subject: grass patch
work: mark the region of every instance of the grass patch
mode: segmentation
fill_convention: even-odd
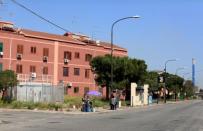
[[[4,108],[19,109],[28,109],[33,110],[33,109],[48,110],[56,110],[56,111],[60,109],[62,109],[62,104],[54,103],[39,103],[27,102],[13,101],[10,103],[5,103],[2,101],[0,101],[0,108]]]
[[[67,96],[68,95],[64,96],[64,102],[67,106],[72,108],[73,106],[73,105],[77,107],[75,108],[80,108],[82,105],[82,97],[79,97]]]
[[[77,108],[81,108],[82,106],[82,97],[75,97],[69,96],[65,96],[64,98],[64,102],[68,107],[72,108],[74,104],[76,107]],[[100,107],[109,106],[109,101],[107,101],[97,97],[90,97],[91,102],[92,100],[93,106],[94,107]]]
[[[102,107],[109,106],[109,101],[103,100],[104,99],[95,98],[92,100],[93,106],[94,107]]]

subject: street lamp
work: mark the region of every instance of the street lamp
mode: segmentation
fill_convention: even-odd
[[[111,89],[113,85],[113,31],[115,24],[116,24],[121,21],[128,19],[133,19],[140,18],[140,16],[129,16],[131,17],[126,17],[119,19],[112,24],[111,29],[111,85],[110,83],[111,87],[110,85]],[[110,95],[110,91],[111,93],[110,88],[108,88],[109,90],[107,91],[109,91],[108,95]]]
[[[178,75],[178,71],[186,69],[188,67],[180,67],[176,69],[176,71],[175,75],[177,76]],[[175,102],[177,100],[177,96],[176,87],[175,88]],[[177,83],[176,82],[176,84],[177,84]]]
[[[183,70],[187,68],[188,67],[180,67],[176,69],[175,75],[178,75],[178,72],[181,70]]]
[[[165,64],[164,73],[165,71],[164,75],[165,79],[164,92],[164,103],[166,103],[166,78],[167,68],[167,64],[170,62],[177,61],[179,59],[170,59],[166,61]]]
[[[164,70],[166,74],[167,65],[169,62],[178,61],[178,59],[169,59],[171,60],[167,60],[165,63],[165,67]]]
[[[183,74],[183,78],[185,81],[185,76],[191,74],[191,72],[187,72],[189,73],[185,73]]]

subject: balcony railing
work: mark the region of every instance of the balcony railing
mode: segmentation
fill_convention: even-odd
[[[32,75],[28,74],[18,74],[17,76],[17,80],[20,82],[29,82],[44,83],[51,83],[49,84],[53,83],[53,76],[51,75],[36,75],[36,77],[32,77]]]

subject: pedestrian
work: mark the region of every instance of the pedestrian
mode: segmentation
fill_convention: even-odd
[[[90,103],[90,98],[87,94],[85,105],[86,111],[84,112],[91,112]]]
[[[113,102],[113,96],[114,98],[113,93],[111,93],[110,100],[110,109],[113,110],[114,109]]]
[[[117,106],[117,100],[116,96],[114,96],[113,101],[113,110],[116,110]]]
[[[115,101],[115,110],[119,107],[120,95],[118,93],[115,98],[116,98]]]
[[[81,111],[84,112],[86,111],[86,103],[87,95],[85,93],[82,99],[82,106]]]
[[[110,108],[111,110],[115,110],[116,108],[116,97],[114,93],[112,93],[110,99]]]

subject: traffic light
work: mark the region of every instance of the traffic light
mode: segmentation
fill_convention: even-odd
[[[164,76],[158,76],[158,83],[164,83],[165,81],[165,80]]]

